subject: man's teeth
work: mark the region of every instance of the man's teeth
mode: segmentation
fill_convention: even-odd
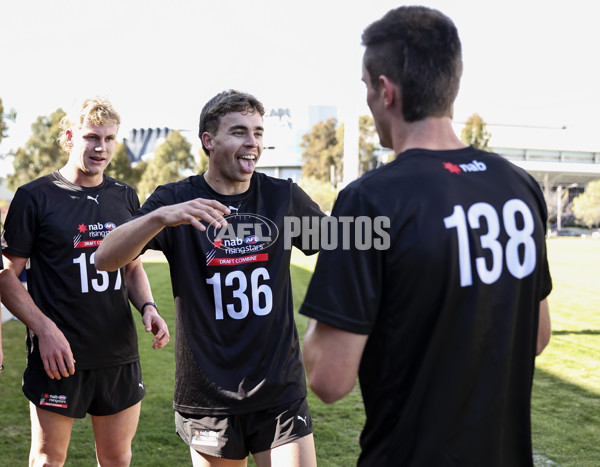
[[[246,155],[239,157],[243,159],[254,160],[255,158],[255,156],[253,155]]]

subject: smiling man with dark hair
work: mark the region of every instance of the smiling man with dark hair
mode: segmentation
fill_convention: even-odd
[[[174,403],[177,433],[189,445],[194,466],[245,465],[250,452],[258,465],[315,466],[316,462],[311,420],[306,399],[306,385],[297,330],[294,321],[290,274],[290,249],[285,247],[283,235],[286,216],[321,218],[323,212],[293,181],[276,179],[254,171],[263,149],[263,105],[251,95],[230,90],[216,95],[202,109],[199,126],[201,142],[209,160],[207,172],[156,189],[133,220],[110,233],[99,250],[96,259],[97,267],[110,270],[119,267],[147,248],[162,250],[169,261],[175,302],[176,322],[176,378]],[[303,247],[299,238],[293,243],[307,255],[317,251]]]

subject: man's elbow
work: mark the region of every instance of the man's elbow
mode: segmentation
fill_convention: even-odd
[[[551,336],[551,331],[549,330],[547,331],[538,335],[538,336],[536,348],[536,356],[539,356],[547,346],[549,344]]]
[[[120,268],[115,262],[111,260],[110,256],[105,252],[107,251],[102,249],[102,245],[101,244],[94,256],[94,264],[97,270],[112,272]]]
[[[540,355],[545,348],[548,344],[550,340],[551,336],[551,323],[548,300],[546,298],[540,302],[539,309],[538,331],[537,336],[536,355]]]
[[[339,384],[328,379],[315,377],[308,374],[308,384],[313,393],[322,401],[327,404],[333,404],[347,395],[353,388],[354,384],[350,385]]]

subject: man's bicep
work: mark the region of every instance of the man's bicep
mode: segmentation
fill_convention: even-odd
[[[9,269],[14,272],[16,276],[19,276],[25,267],[28,259],[23,257],[17,256],[10,254],[3,250],[4,262],[4,269]]]

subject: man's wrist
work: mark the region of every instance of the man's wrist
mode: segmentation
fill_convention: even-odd
[[[158,314],[159,314],[158,308],[156,303],[151,301],[144,303],[140,308],[139,310],[142,316],[144,315],[145,309],[146,307],[151,306],[155,308]]]

